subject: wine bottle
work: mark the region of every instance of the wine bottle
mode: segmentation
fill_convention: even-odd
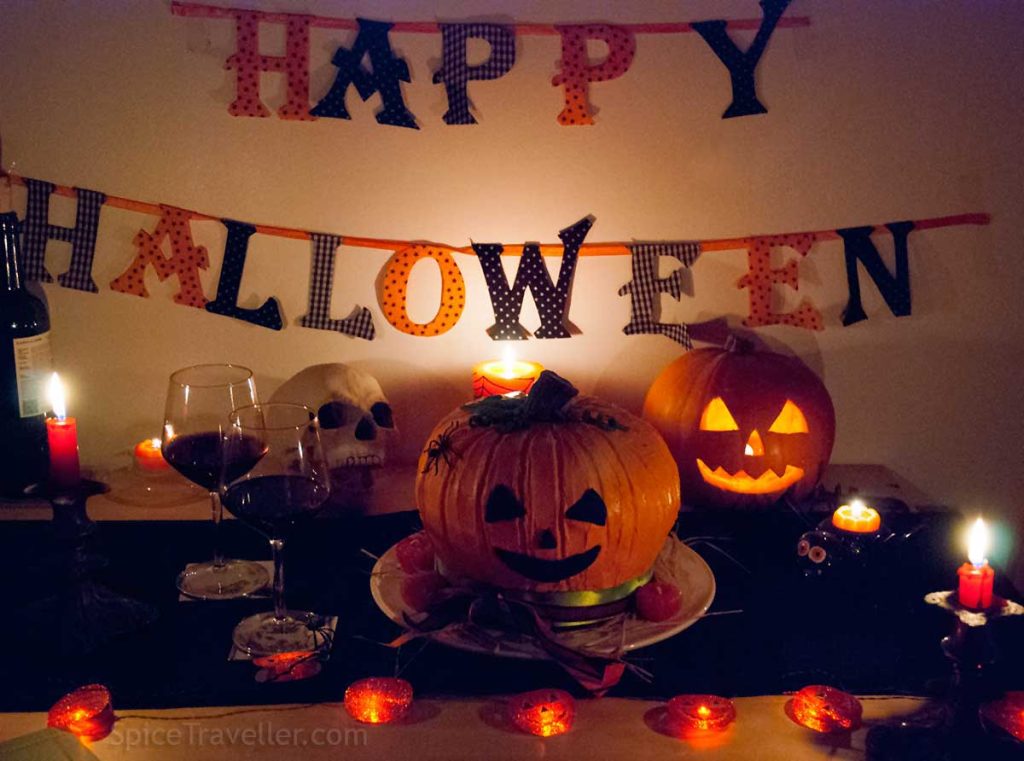
[[[49,336],[49,316],[44,302],[24,288],[19,269],[19,225],[15,212],[0,213],[0,492],[3,496],[14,497],[22,495],[26,488],[45,479],[48,466],[48,451],[45,424],[45,388],[52,366]]]

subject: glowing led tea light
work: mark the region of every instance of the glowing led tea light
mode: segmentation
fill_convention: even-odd
[[[791,719],[802,726],[823,733],[852,731],[860,727],[863,710],[861,703],[856,697],[833,687],[821,685],[809,685],[798,691],[787,705],[786,710]]]
[[[836,528],[853,533],[873,533],[879,530],[881,523],[880,514],[874,509],[865,505],[863,501],[855,499],[848,504],[842,505],[833,513],[832,522]]]
[[[989,566],[986,555],[990,546],[990,533],[984,521],[979,517],[972,525],[968,533],[968,563],[964,563],[958,570],[959,583],[958,598],[961,605],[975,610],[988,608],[992,605],[994,576],[994,570]]]
[[[79,688],[63,697],[49,710],[47,723],[49,727],[70,732],[83,740],[92,741],[100,740],[110,734],[115,720],[109,689],[99,684],[91,684]]]
[[[160,438],[152,438],[139,442],[134,448],[134,460],[136,464],[141,470],[149,472],[160,472],[168,470],[170,466],[163,457],[161,449],[162,443]]]
[[[562,734],[571,730],[575,716],[575,702],[571,695],[563,690],[553,689],[541,689],[519,694],[512,698],[509,705],[509,719],[517,727],[527,733],[543,737],[548,737]]]
[[[527,393],[544,368],[539,363],[515,359],[514,353],[510,346],[506,346],[503,351],[502,359],[483,362],[473,368],[473,381],[474,399],[519,392]]]
[[[667,707],[668,716],[674,728],[684,734],[695,732],[714,732],[724,730],[736,719],[736,710],[731,700],[715,695],[697,694],[695,695],[679,695],[669,701]]]
[[[364,679],[353,683],[345,690],[344,705],[348,714],[358,721],[371,724],[380,724],[392,722],[405,714],[413,701],[413,690],[410,683],[402,679],[386,677],[378,677]]]

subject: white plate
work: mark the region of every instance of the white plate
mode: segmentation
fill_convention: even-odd
[[[599,625],[561,632],[556,635],[561,643],[574,648],[582,648],[611,657],[667,639],[694,624],[709,608],[715,596],[715,581],[713,573],[702,557],[671,535],[667,540],[655,564],[654,579],[675,584],[682,594],[682,607],[673,619],[658,623],[641,620],[631,613],[623,614]],[[483,629],[475,625],[459,624],[428,635],[437,642],[466,651],[523,659],[549,659],[547,653],[529,638],[518,634]],[[394,545],[375,564],[370,580],[371,593],[375,602],[384,614],[401,626],[405,627],[404,613],[414,617],[417,613],[405,603],[401,594],[402,579],[407,575],[399,565]]]

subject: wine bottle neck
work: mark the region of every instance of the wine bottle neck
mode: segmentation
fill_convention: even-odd
[[[22,287],[19,269],[19,226],[16,214],[12,212],[0,213],[0,290],[7,291],[17,291]]]

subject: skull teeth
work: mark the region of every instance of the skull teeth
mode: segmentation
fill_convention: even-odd
[[[345,463],[345,467],[366,466],[378,466],[382,465],[382,459],[377,455],[367,455],[357,456],[351,455],[346,458]]]

